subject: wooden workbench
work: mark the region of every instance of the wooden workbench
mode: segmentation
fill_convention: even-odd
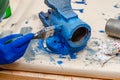
[[[86,60],[86,55],[90,54],[88,50],[87,49],[96,49],[96,48],[91,46],[91,45],[95,39],[95,41],[97,40],[101,45],[103,41],[104,42],[112,40],[112,38],[110,38],[104,33],[99,33],[99,30],[104,30],[104,27],[106,23],[106,20],[110,18],[114,18],[119,12],[120,10],[119,8],[115,9],[114,8],[113,6],[119,2],[118,0],[105,0],[107,1],[101,0],[88,0],[87,3],[87,5],[83,5],[77,4],[72,3],[72,7],[75,9],[84,9],[84,13],[80,13],[79,11],[75,11],[79,16],[79,17],[90,25],[92,29],[92,36],[88,44],[87,48],[86,48],[78,54],[76,59],[70,59],[68,55],[66,59],[63,59],[59,58],[59,55],[50,54],[44,54],[40,51],[34,55],[30,54],[28,49],[23,57],[14,63],[13,64],[0,66],[0,67],[4,69],[8,69],[10,70],[7,70],[0,71],[0,77],[6,79],[11,76],[12,79],[13,75],[15,78],[18,77],[17,80],[20,77],[23,79],[31,77],[31,80],[33,77],[40,78],[49,79],[70,80],[91,79],[95,78],[115,79],[119,79],[120,77],[120,69],[119,71],[120,64],[113,60],[105,65],[103,66],[102,67],[100,63],[89,60]],[[0,30],[4,31],[8,31],[10,30],[14,32],[12,33],[19,33],[22,27],[30,26],[33,28],[32,32],[35,32],[40,30],[43,26],[40,20],[39,21],[38,13],[41,11],[47,11],[48,7],[44,4],[42,0],[34,0],[36,1],[30,0],[15,0],[17,1],[11,0],[13,2],[11,2],[13,10],[13,15],[7,20],[5,20],[0,24],[1,28]],[[52,75],[52,74],[59,74],[66,75],[79,76],[90,77],[94,77],[92,78],[88,78],[72,77],[68,76]],[[56,63],[59,61],[61,61],[64,63],[60,64]],[[22,71],[32,71],[30,72],[20,72]],[[51,74],[42,74],[42,73],[53,73]],[[38,40],[34,41],[37,43]],[[18,71],[14,71],[15,70],[20,70]],[[13,70],[12,71],[8,71],[11,70]],[[43,72],[41,73],[40,73],[38,72]],[[105,4],[108,3],[110,4]],[[35,73],[30,73],[33,72]],[[17,6],[17,10],[16,8]],[[27,25],[26,23],[27,21]]]
[[[81,77],[69,76],[62,75],[48,74],[41,73],[29,72],[20,71],[8,70],[1,70],[0,73],[0,80],[100,80],[102,79],[90,78]]]

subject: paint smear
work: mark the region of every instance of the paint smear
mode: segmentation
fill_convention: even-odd
[[[63,61],[58,61],[56,62],[60,65],[63,64]]]
[[[100,33],[105,33],[105,31],[103,30],[99,30]]]
[[[79,11],[80,13],[84,13],[84,9],[74,9],[72,10]]]
[[[75,1],[75,3],[80,4],[86,4],[86,1],[84,0],[80,1]]]

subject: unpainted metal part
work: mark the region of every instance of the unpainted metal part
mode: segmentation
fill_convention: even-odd
[[[114,19],[109,19],[107,22],[105,29],[106,34],[108,34],[110,36],[120,38],[120,20]]]

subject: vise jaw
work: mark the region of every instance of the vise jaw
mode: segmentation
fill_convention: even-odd
[[[46,5],[47,5],[52,9],[49,9],[47,13],[41,12],[40,11],[39,16],[45,27],[54,26],[54,35],[46,39],[46,44],[49,49],[54,53],[60,54],[64,54],[75,53],[81,50],[86,46],[91,34],[91,30],[90,26],[78,18],[78,15],[75,13],[73,11],[71,7],[71,0],[46,0],[44,1]]]

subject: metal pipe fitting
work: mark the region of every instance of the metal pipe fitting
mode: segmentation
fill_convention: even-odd
[[[106,24],[105,30],[106,34],[108,34],[110,36],[120,38],[120,20],[114,19],[109,19]]]

